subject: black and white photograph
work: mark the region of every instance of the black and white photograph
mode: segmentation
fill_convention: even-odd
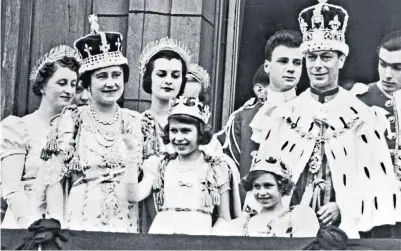
[[[0,172],[1,250],[368,250],[401,250],[401,0],[1,0],[1,73]]]

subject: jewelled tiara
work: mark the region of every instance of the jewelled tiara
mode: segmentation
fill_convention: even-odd
[[[196,64],[190,64],[188,68],[188,73],[191,75],[201,83],[205,89],[209,88],[210,86],[210,76],[206,70],[202,67]]]
[[[66,45],[58,45],[60,46],[53,47],[49,52],[44,55],[39,59],[37,61],[31,72],[30,76],[30,80],[35,80],[39,72],[46,63],[52,63],[63,58],[64,57],[72,57],[76,59],[79,63],[81,61],[81,57],[80,56],[76,50]]]
[[[140,73],[143,77],[146,69],[146,65],[153,56],[159,52],[164,50],[173,51],[179,54],[182,58],[186,64],[188,66],[191,59],[191,54],[187,47],[182,43],[174,39],[168,37],[164,37],[159,40],[154,41],[146,45],[141,54],[139,59],[140,65]]]

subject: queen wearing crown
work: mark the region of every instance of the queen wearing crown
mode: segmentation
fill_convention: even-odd
[[[38,170],[41,163],[40,157],[41,149],[45,146],[47,134],[50,128],[50,123],[53,117],[60,113],[65,106],[69,105],[75,93],[75,88],[78,76],[79,61],[79,57],[75,50],[68,46],[64,45],[60,45],[51,49],[50,51],[38,60],[34,67],[30,76],[30,80],[33,81],[33,93],[42,98],[38,109],[32,113],[23,117],[10,116],[4,119],[1,123],[1,140],[0,147],[1,165],[3,188],[2,195],[6,200],[8,207],[2,228],[26,228],[46,212],[45,208],[36,203],[35,196],[36,189],[35,185],[35,181],[38,175]]]
[[[261,209],[255,209],[248,206],[245,208],[242,216],[234,220],[227,222],[223,221],[215,226],[212,233],[216,235],[237,236],[266,237],[315,237],[319,228],[319,224],[315,214],[308,204],[313,192],[310,185],[306,190],[306,195],[303,202],[298,205],[293,207],[287,208],[282,201],[282,197],[290,194],[294,184],[291,180],[290,170],[285,164],[278,160],[270,157],[269,159],[263,159],[255,158],[251,168],[249,174],[243,178],[242,185],[245,191],[251,192]]]
[[[119,107],[117,101],[123,93],[125,84],[129,76],[127,59],[122,55],[122,34],[115,32],[107,32],[99,31],[96,15],[90,15],[92,33],[77,40],[74,45],[83,58],[81,66],[79,70],[84,87],[89,87],[92,97],[91,104],[86,106],[67,106],[54,123],[53,127],[41,156],[45,163],[42,168],[44,185],[42,201],[46,202],[49,212],[54,212],[65,227],[75,230],[139,233],[137,204],[128,202],[128,191],[129,186],[138,182],[138,171],[142,163],[143,139],[141,132],[139,114]]]

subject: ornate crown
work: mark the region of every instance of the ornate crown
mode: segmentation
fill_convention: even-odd
[[[343,7],[325,3],[328,1],[326,0],[317,0],[320,2],[313,6],[307,8],[300,12],[298,19],[303,37],[303,44],[301,45],[301,49],[304,53],[308,51],[325,50],[335,50],[340,51],[348,56],[349,48],[345,41],[345,33],[349,17],[347,12]]]
[[[191,75],[203,85],[204,89],[206,89],[210,87],[210,77],[207,71],[202,67],[196,64],[190,64],[188,68],[188,74],[190,74]]]
[[[99,31],[99,27],[97,15],[89,15],[89,21],[91,25],[91,33],[75,41],[74,44],[75,47],[79,52],[82,58],[81,66],[78,72],[81,74],[88,71],[105,67],[119,65],[128,64],[128,60],[122,53],[122,45],[123,37],[121,33],[115,32],[103,32]]]
[[[255,171],[264,171],[272,173],[288,179],[291,179],[291,171],[280,159],[276,159],[272,157],[268,157],[270,159],[260,158],[256,155],[258,154],[252,153],[253,157],[252,164],[250,170],[250,172]]]
[[[201,120],[206,124],[207,124],[211,115],[211,113],[208,105],[205,105],[201,102],[200,102],[198,98],[189,98],[182,96],[178,97],[180,98],[175,98],[170,100],[170,116],[173,115],[180,114],[189,115],[197,118]]]
[[[81,60],[80,56],[76,50],[66,45],[58,45],[60,46],[53,47],[49,52],[44,55],[39,59],[37,61],[31,72],[30,76],[30,80],[35,80],[41,68],[47,63],[51,63],[61,59],[65,56],[68,57],[74,57],[77,61]]]
[[[185,45],[178,41],[168,37],[164,37],[159,40],[153,41],[146,45],[141,54],[139,59],[140,65],[140,73],[143,77],[146,69],[146,65],[153,56],[159,52],[165,50],[173,51],[179,54],[182,58],[186,64],[188,66],[191,59],[191,53]]]

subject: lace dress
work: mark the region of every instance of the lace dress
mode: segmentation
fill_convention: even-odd
[[[133,118],[134,112],[121,109],[120,118],[111,127],[116,126],[115,134],[103,134],[88,106],[83,107],[69,107],[63,111],[49,140],[46,150],[47,167],[48,175],[45,183],[53,184],[63,178],[68,178],[72,187],[66,202],[65,222],[69,229],[78,230],[139,233],[138,220],[138,208],[136,203],[129,203],[127,197],[127,184],[138,182],[138,169],[141,165],[142,161],[143,140],[139,125],[139,116]],[[52,147],[52,139],[57,147]]]
[[[21,181],[9,187],[2,187],[3,193],[8,205],[5,218],[2,224],[2,228],[26,228],[37,219],[41,218],[41,214],[45,212],[43,208],[39,208],[34,195],[35,189],[34,185],[38,170],[42,163],[40,157],[41,149],[45,146],[47,134],[50,128],[50,123],[43,122],[36,112],[22,117],[10,116],[4,119],[1,123],[1,137],[0,152],[1,160],[13,155],[19,155],[24,156],[25,160]]]
[[[229,170],[224,161],[203,154],[192,166],[183,166],[176,156],[168,155],[160,161],[158,165],[151,159],[144,164],[145,172],[147,167],[158,166],[158,178],[154,187],[155,197],[158,208],[158,212],[148,233],[170,234],[210,235],[212,228],[212,213],[215,207],[220,204],[220,194],[230,189],[229,180]]]

